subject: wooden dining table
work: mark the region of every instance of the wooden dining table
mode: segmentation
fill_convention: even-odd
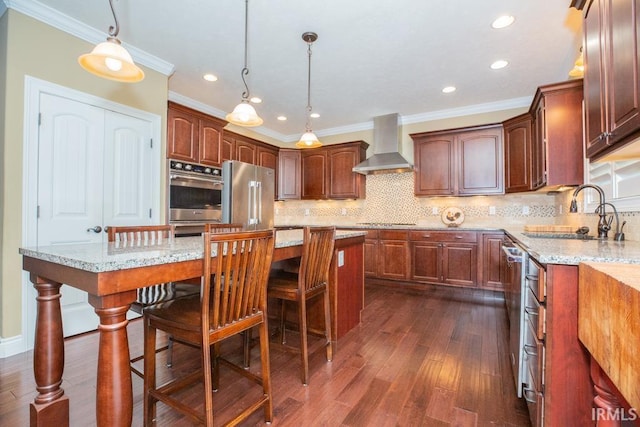
[[[30,279],[37,291],[37,313],[34,348],[34,374],[37,394],[30,406],[30,426],[69,426],[69,399],[62,386],[64,363],[64,342],[60,298],[60,285],[65,284],[87,292],[89,301],[99,318],[99,337],[96,402],[96,422],[99,427],[130,426],[132,422],[133,398],[127,330],[128,321],[126,315],[131,303],[135,302],[137,289],[155,284],[193,279],[202,275],[203,237],[181,237],[154,246],[119,247],[114,243],[83,244],[19,248],[23,258],[23,270],[30,272]],[[355,247],[352,271],[346,275],[351,283],[345,285],[363,290],[362,261],[362,248],[365,233],[356,231],[336,231],[336,259],[339,251],[343,251],[339,258],[344,259],[344,251]],[[276,231],[274,262],[301,256],[302,229]],[[336,272],[330,285],[336,297],[338,277]],[[338,272],[338,261],[334,260],[333,267]],[[334,300],[332,309],[335,313],[337,304]]]

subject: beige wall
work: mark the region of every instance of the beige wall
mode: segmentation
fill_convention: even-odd
[[[99,78],[84,71],[77,63],[78,56],[91,50],[93,46],[88,43],[13,10],[9,9],[0,20],[0,54],[4,54],[1,65],[7,71],[0,74],[4,79],[0,92],[2,107],[0,123],[5,123],[0,138],[1,182],[0,218],[1,222],[0,249],[2,266],[0,280],[0,301],[2,305],[0,317],[0,337],[6,338],[21,334],[21,258],[18,252],[22,237],[22,186],[16,184],[22,175],[23,149],[24,80],[27,75],[162,116],[162,139],[166,141],[166,110],[168,90],[168,77],[151,69],[143,68],[146,76],[142,82],[133,84],[119,83]]]

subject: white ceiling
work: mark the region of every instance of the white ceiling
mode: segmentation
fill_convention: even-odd
[[[264,100],[256,109],[265,122],[257,131],[284,141],[294,140],[304,131],[307,99],[307,45],[301,38],[302,32],[315,31],[319,36],[313,47],[311,89],[313,110],[322,116],[313,121],[313,128],[319,135],[370,127],[372,117],[398,112],[407,123],[444,115],[455,115],[470,108],[485,109],[527,105],[537,86],[564,80],[577,56],[581,41],[581,15],[564,0],[249,0],[249,86],[252,94]],[[244,0],[113,0],[121,28],[119,37],[127,47],[133,47],[134,61],[143,60],[142,51],[175,65],[169,81],[170,98],[205,105],[222,116],[240,101],[243,88],[240,74],[243,64],[244,34]],[[108,0],[38,0],[41,4],[57,10],[79,27],[81,22],[98,31],[103,38],[113,21]],[[513,26],[500,30],[491,29],[490,23],[501,14],[512,14],[517,18]],[[492,71],[488,66],[497,59],[508,59],[509,67]],[[23,8],[27,0],[4,0],[9,7]],[[201,78],[206,71],[218,76],[218,82],[208,83]],[[445,94],[440,90],[447,85],[457,86],[457,92]],[[278,115],[288,116],[284,123],[275,119]],[[51,25],[62,20],[59,15]]]

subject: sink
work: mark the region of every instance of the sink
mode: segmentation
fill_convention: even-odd
[[[533,238],[545,238],[562,239],[585,240],[591,240],[595,239],[595,236],[581,234],[575,233],[555,233],[533,232],[523,232],[522,234],[528,237]]]

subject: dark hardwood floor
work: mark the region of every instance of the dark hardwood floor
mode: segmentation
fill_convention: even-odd
[[[327,363],[319,339],[311,339],[310,383],[307,388],[300,383],[298,356],[274,346],[271,350],[271,357],[275,426],[530,426],[524,401],[516,399],[507,352],[507,319],[502,294],[488,291],[427,285],[424,290],[399,289],[368,282],[362,324],[339,340],[333,362]],[[71,400],[71,426],[95,426],[94,408],[97,336],[91,333],[67,340],[63,388]],[[29,422],[29,404],[36,394],[32,371],[32,352],[0,360],[0,426],[26,426]],[[260,393],[256,386],[222,367],[220,389],[215,398],[220,423],[248,393]],[[198,351],[176,344],[173,369],[161,366],[160,378],[191,369],[198,363]],[[159,404],[157,425],[188,426],[193,424]],[[142,381],[134,375],[134,427],[142,424]],[[142,350],[142,323],[134,320],[130,325],[129,336],[133,355]],[[240,361],[240,341],[232,340],[223,351]],[[197,406],[202,401],[199,388],[184,397]],[[252,416],[244,425],[264,425],[261,411]],[[259,368],[258,349],[253,351],[252,370]],[[291,332],[289,342],[296,342],[297,337]]]

